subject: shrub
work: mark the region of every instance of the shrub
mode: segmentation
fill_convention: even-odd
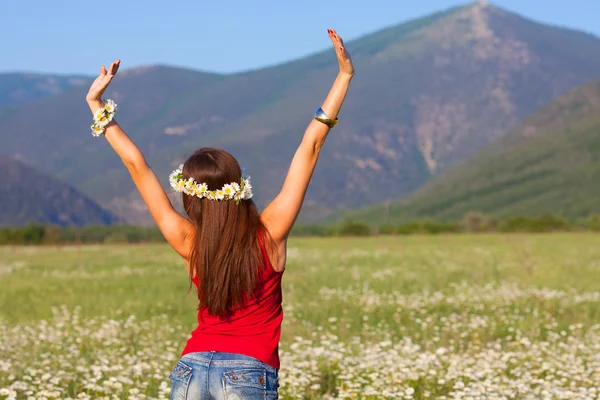
[[[323,226],[317,225],[296,225],[292,228],[291,235],[294,236],[327,236],[327,228]]]
[[[600,215],[593,215],[589,217],[588,218],[585,225],[589,230],[596,232],[600,231]]]
[[[507,220],[501,225],[501,230],[504,232],[530,232],[537,233],[569,230],[569,224],[564,219],[548,214],[537,217],[528,217],[524,216],[514,217]]]
[[[361,222],[347,221],[338,229],[337,233],[341,236],[368,236],[372,234],[370,226],[366,224]]]
[[[396,230],[396,228],[392,225],[387,224],[379,227],[378,232],[381,235],[393,235],[397,233]]]
[[[414,234],[436,234],[456,232],[458,230],[456,224],[452,223],[438,222],[430,220],[424,220],[422,221],[412,222],[403,224],[397,227],[397,234],[407,235]]]
[[[497,219],[487,216],[480,212],[468,212],[463,218],[459,224],[461,231],[476,233],[497,231],[499,227],[499,223]]]

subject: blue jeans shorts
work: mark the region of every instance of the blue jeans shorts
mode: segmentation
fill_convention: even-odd
[[[278,370],[258,360],[248,356],[230,353],[216,352],[197,352],[184,355],[176,365],[169,377],[172,384],[170,399],[175,400],[228,400],[257,399],[274,400],[278,398]]]

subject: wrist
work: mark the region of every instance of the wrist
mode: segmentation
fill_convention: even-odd
[[[340,71],[338,74],[338,77],[344,80],[351,81],[354,75],[354,72],[350,73]]]
[[[100,99],[86,99],[88,105],[93,114],[94,113],[98,110],[104,106],[104,104],[102,100]]]

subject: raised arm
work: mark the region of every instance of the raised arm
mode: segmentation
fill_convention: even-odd
[[[109,143],[121,159],[129,171],[134,182],[158,227],[168,242],[182,257],[187,258],[191,247],[191,237],[194,229],[192,223],[177,213],[173,207],[158,179],[148,165],[142,153],[134,143],[119,126],[114,118],[106,127],[104,134]],[[111,64],[108,73],[104,66],[101,67],[100,74],[92,84],[86,98],[91,111],[95,113],[104,106],[102,95],[117,72],[120,64],[120,60]]]
[[[261,217],[270,234],[280,249],[284,246],[290,231],[300,211],[302,204],[322,147],[330,130],[329,125],[314,118],[308,126],[301,143],[296,152],[289,169],[281,191],[278,195],[264,210]],[[331,120],[336,120],[343,103],[355,70],[341,38],[334,30],[328,30],[329,36],[333,44],[336,53],[340,68],[339,72],[330,91],[321,107],[327,117]]]

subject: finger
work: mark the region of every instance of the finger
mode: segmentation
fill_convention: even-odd
[[[110,75],[113,76],[115,75],[118,69],[119,63],[118,59],[117,61],[113,62],[110,66]]]
[[[104,65],[102,65],[100,69],[100,75],[106,75],[107,73],[106,69]]]
[[[334,46],[335,51],[340,55],[339,52],[343,52],[343,43],[341,38],[337,33],[335,30],[331,29],[330,32],[330,37]]]
[[[332,29],[328,29],[328,34],[330,39],[335,46],[336,39],[336,35],[334,30]]]

